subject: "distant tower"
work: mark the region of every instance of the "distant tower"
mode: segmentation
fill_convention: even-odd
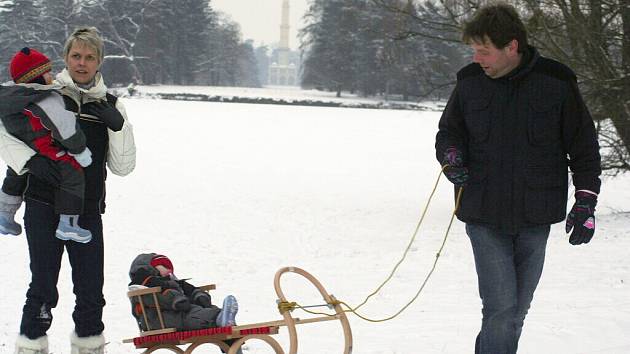
[[[290,63],[289,57],[290,55],[289,38],[290,27],[289,22],[289,0],[283,0],[282,9],[280,31],[280,40],[279,47],[276,51],[277,55],[277,62],[272,63],[269,68],[269,83],[272,85],[297,85],[297,69],[294,63]]]
[[[289,0],[283,0],[280,30],[280,43],[278,55],[278,64],[285,66],[289,64],[288,51],[289,53],[289,33],[290,29],[289,22]]]

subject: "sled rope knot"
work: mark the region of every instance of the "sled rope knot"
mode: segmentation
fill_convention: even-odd
[[[455,217],[456,213],[459,208],[463,191],[463,187],[459,187],[457,194],[454,210],[453,211],[441,245],[435,257],[432,267],[426,276],[415,295],[398,311],[394,314],[388,317],[380,319],[372,319],[357,312],[359,308],[366,304],[370,298],[377,294],[393,277],[398,268],[404,261],[416,238],[438,185],[443,171],[449,165],[444,165],[441,169],[432,191],[427,201],[419,221],[413,234],[401,258],[396,264],[386,279],[370,294],[365,299],[365,300],[355,307],[353,307],[342,301],[336,300],[329,305],[342,305],[346,308],[341,311],[347,313],[352,313],[364,320],[370,322],[384,322],[395,318],[408,308],[419,296],[425,287],[437,267],[437,263],[446,244],[447,239]],[[308,313],[317,315],[334,316],[336,314],[331,314],[307,310],[307,307],[311,307],[328,306],[328,305],[323,305],[303,306],[295,302],[291,302],[290,312],[298,308]]]
[[[293,311],[299,305],[295,302],[281,301],[279,301],[277,305],[279,310],[280,314],[283,314],[288,311]]]
[[[278,303],[278,309],[280,314],[284,314],[284,312],[288,311],[290,312],[296,309],[301,309],[308,313],[315,314],[320,314],[327,315],[329,314],[315,312],[307,310],[307,308],[324,307],[332,308],[335,306],[345,304],[341,301],[337,300],[331,300],[325,304],[311,305],[300,305],[296,302],[280,301]],[[334,316],[336,315],[331,315]]]

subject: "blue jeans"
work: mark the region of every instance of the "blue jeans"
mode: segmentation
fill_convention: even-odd
[[[512,354],[516,353],[525,317],[529,308],[543,269],[547,239],[550,231],[550,225],[520,229],[517,234],[506,234],[485,226],[470,224],[466,224],[466,231],[471,241],[478,278],[479,293],[482,300],[482,326],[476,340],[475,354]]]
[[[52,322],[52,309],[56,307],[59,296],[57,289],[57,284],[63,253],[67,251],[72,271],[73,290],[76,296],[75,308],[72,316],[75,324],[75,330],[79,338],[100,334],[103,330],[102,313],[105,302],[102,290],[104,280],[103,269],[104,263],[102,226],[101,215],[81,215],[79,219],[80,226],[91,231],[93,237],[91,241],[85,244],[72,241],[62,241],[54,236],[60,216],[55,213],[53,206],[36,201],[27,198],[24,219],[30,258],[31,280],[26,296],[20,328],[20,333],[31,339],[35,339],[45,335]]]

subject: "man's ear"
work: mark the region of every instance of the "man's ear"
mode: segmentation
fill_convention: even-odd
[[[519,45],[518,40],[514,39],[513,40],[509,42],[508,46],[509,52],[513,54],[517,54],[519,49]]]

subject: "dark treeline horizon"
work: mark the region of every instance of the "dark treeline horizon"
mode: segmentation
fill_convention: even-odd
[[[60,71],[64,66],[62,58],[63,45],[68,35],[77,27],[88,26],[97,27],[105,40],[105,59],[101,69],[108,85],[147,84],[159,84],[233,86],[260,86],[256,57],[251,41],[242,41],[240,26],[212,8],[210,0],[15,0],[11,3],[3,2],[0,6],[0,60],[7,66],[13,54],[25,46],[36,48],[50,57],[55,71]],[[7,68],[0,73],[2,81],[10,80]]]

